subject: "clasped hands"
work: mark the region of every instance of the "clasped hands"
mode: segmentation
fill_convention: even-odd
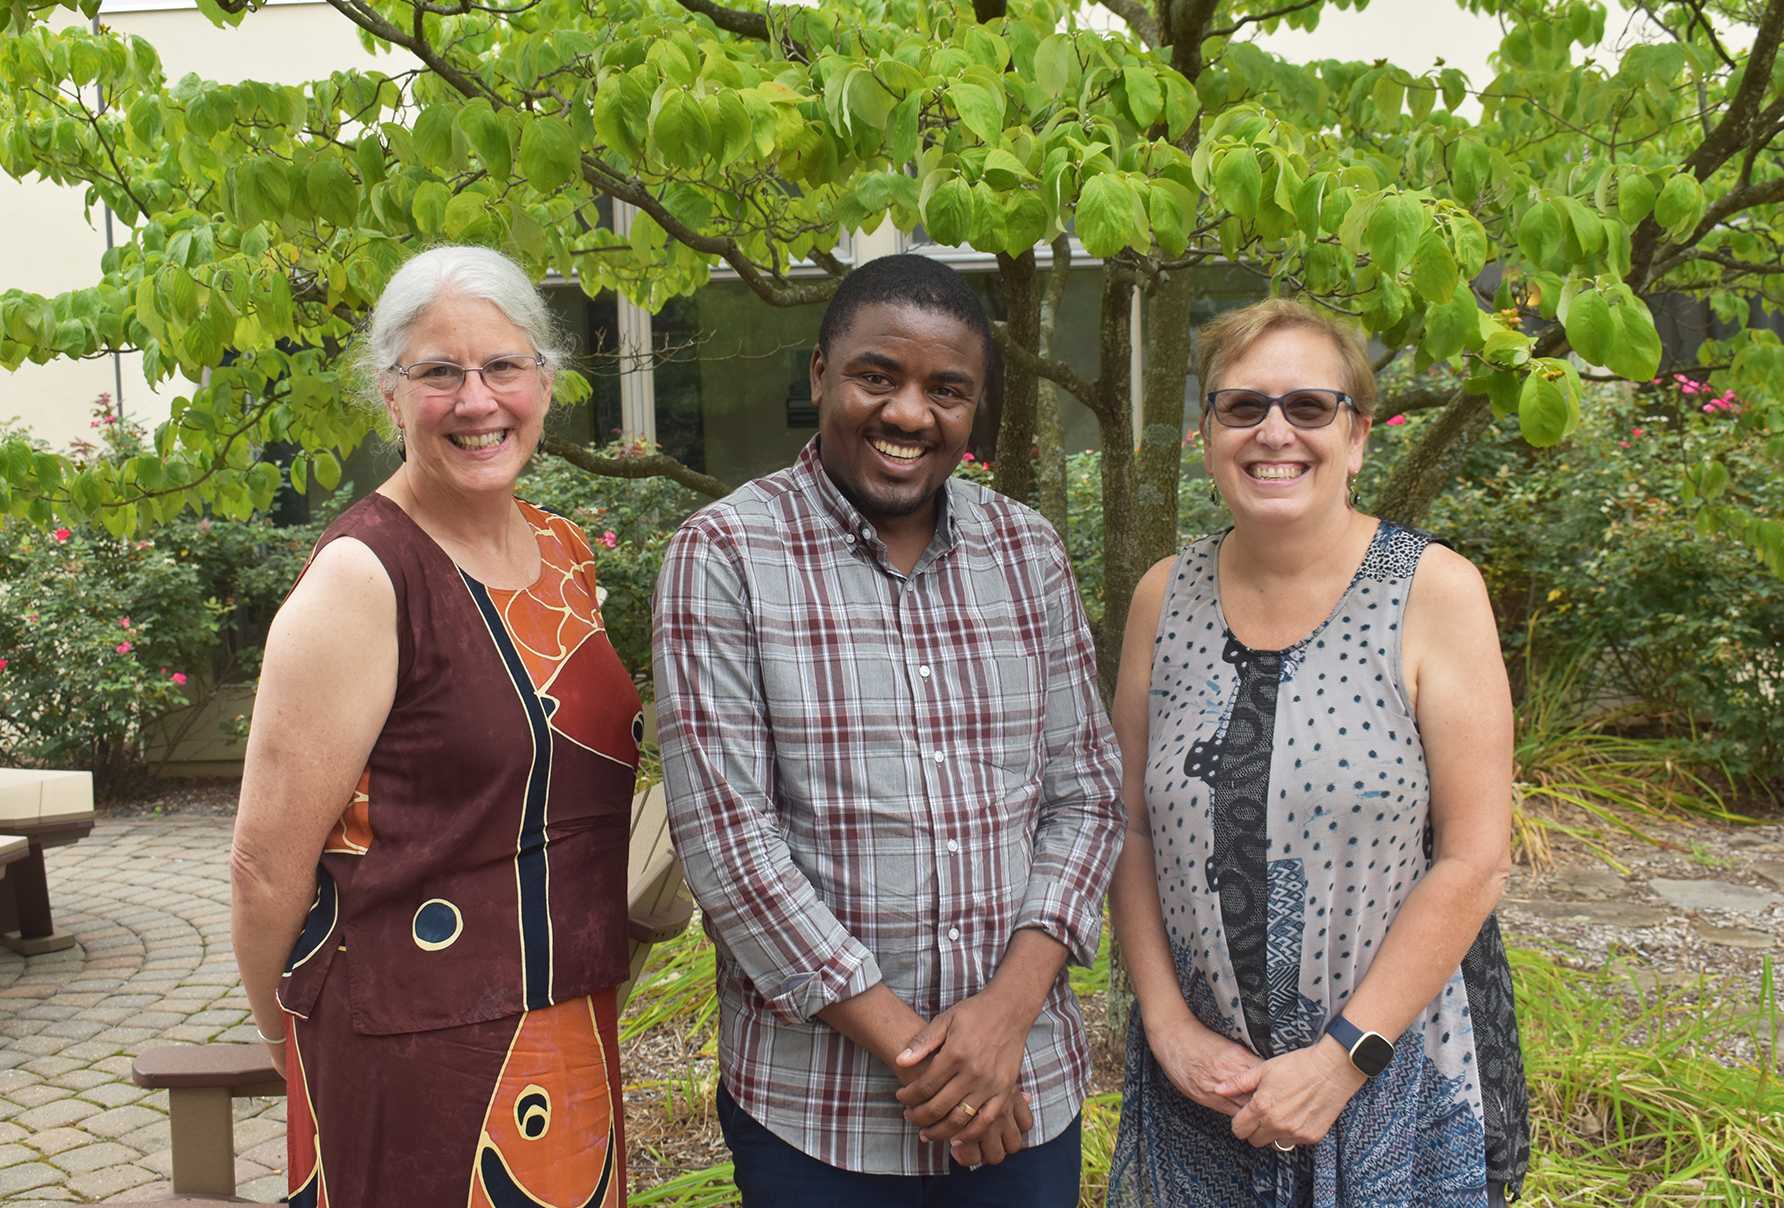
[[[1318,1143],[1365,1080],[1336,1041],[1324,1039],[1309,1047],[1265,1058],[1187,1018],[1148,1031],[1149,1046],[1167,1077],[1187,1098],[1232,1118],[1233,1135],[1258,1147],[1278,1142],[1279,1148]]]
[[[922,1140],[949,1142],[953,1159],[963,1165],[996,1164],[1019,1149],[1034,1123],[1027,1096],[1015,1089],[1032,1019],[1022,1020],[1020,1008],[1003,1003],[993,987],[942,1012],[919,1031],[896,1058],[894,1068],[905,1084],[895,1095],[905,1106],[905,1118],[919,1127]]]

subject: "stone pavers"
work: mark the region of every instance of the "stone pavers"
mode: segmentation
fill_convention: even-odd
[[[255,1041],[246,1000],[240,990],[228,934],[230,820],[225,818],[101,821],[87,841],[45,853],[57,924],[78,939],[73,949],[27,958],[0,949],[0,1202],[12,1206],[152,1199],[169,1194],[171,1167],[166,1092],[139,1089],[130,1081],[131,1058],[143,1049],[173,1042]],[[284,1099],[257,1099],[235,1103],[238,1195],[273,1203],[284,1193]]]

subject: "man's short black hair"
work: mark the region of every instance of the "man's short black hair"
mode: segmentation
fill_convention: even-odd
[[[994,351],[992,332],[982,303],[963,276],[949,266],[915,253],[879,257],[853,270],[843,280],[828,305],[820,327],[818,345],[828,359],[835,341],[849,331],[860,308],[876,304],[904,305],[944,314],[962,321],[982,339],[986,373],[992,366]]]

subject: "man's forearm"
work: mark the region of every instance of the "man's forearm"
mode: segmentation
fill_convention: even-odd
[[[884,983],[879,982],[860,994],[831,1004],[818,1012],[817,1017],[867,1050],[907,1085],[921,1074],[925,1064],[907,1067],[897,1065],[896,1060],[927,1022],[893,993]]]
[[[984,992],[1007,997],[1031,1027],[1068,958],[1068,948],[1046,933],[1035,928],[1022,928],[1013,934],[997,970]]]

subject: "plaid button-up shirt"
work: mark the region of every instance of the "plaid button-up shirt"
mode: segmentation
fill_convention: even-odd
[[[672,542],[656,591],[655,667],[661,746],[674,842],[717,949],[721,1075],[742,1109],[799,1150],[845,1170],[906,1175],[946,1173],[947,1146],[922,1143],[895,1098],[897,1076],[815,1014],[882,981],[925,1019],[986,988],[1015,930],[1034,927],[1059,940],[1080,965],[1095,959],[1103,901],[1124,825],[1118,755],[1099,699],[1088,629],[1064,550],[1053,529],[1029,509],[957,478],[943,490],[937,533],[909,577],[894,568],[874,530],[827,478],[812,441],[791,469],[756,481],[689,519]],[[1075,998],[1062,972],[1029,1035],[1020,1080],[1036,1118],[1030,1145],[1053,1139],[1076,1117],[1088,1084],[1088,1054]]]

